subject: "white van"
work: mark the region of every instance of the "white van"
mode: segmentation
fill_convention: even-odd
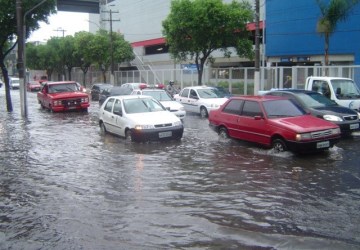
[[[9,80],[10,89],[19,89],[20,85],[20,82],[19,78],[17,78],[11,77]]]

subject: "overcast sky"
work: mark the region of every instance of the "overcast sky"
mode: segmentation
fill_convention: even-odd
[[[77,31],[88,31],[89,22],[88,21],[89,17],[89,13],[83,13],[67,12],[59,11],[58,13],[49,17],[49,24],[42,22],[40,24],[40,29],[32,33],[32,34],[28,41],[37,41],[44,42],[49,39],[53,36],[63,36],[63,31],[55,31],[58,30],[64,30],[64,36],[70,35],[74,35]]]

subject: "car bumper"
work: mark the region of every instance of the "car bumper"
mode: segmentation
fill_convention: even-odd
[[[146,129],[140,130],[132,129],[132,140],[135,141],[157,141],[170,140],[174,140],[181,139],[183,134],[184,129],[183,126],[179,126],[175,128],[173,127],[161,129]]]
[[[339,135],[339,137],[331,138],[323,138],[325,139],[309,142],[301,142],[291,141],[287,141],[287,146],[289,150],[296,152],[305,152],[303,153],[309,152],[313,152],[327,150],[327,149],[332,147],[339,141],[340,137]]]
[[[85,103],[80,105],[74,106],[53,106],[52,109],[53,112],[61,112],[77,110],[83,110],[87,109],[90,105],[89,103]]]
[[[356,123],[341,123],[337,124],[340,128],[342,134],[348,134],[354,131],[358,131],[360,127],[360,125],[357,121]]]

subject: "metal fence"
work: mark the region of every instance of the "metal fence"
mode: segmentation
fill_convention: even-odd
[[[342,77],[353,78],[358,85],[360,84],[360,66],[349,65],[351,66],[307,66],[279,67],[264,67],[260,69],[260,77],[259,90],[267,90],[273,88],[281,88],[285,87],[298,88],[304,88],[306,78],[309,76],[323,76]],[[115,85],[120,85],[127,82],[144,82],[150,84],[157,84],[161,83],[166,84],[170,81],[174,81],[176,85],[180,88],[188,86],[193,86],[198,84],[198,75],[196,70],[180,69],[165,69],[161,70],[145,70],[119,71],[115,72]],[[203,73],[202,80],[203,85],[220,86],[228,88],[231,93],[248,95],[254,93],[254,68],[245,67],[243,68],[206,68]],[[88,87],[97,82],[103,82],[102,73],[97,71],[91,71],[86,74],[85,83]],[[84,82],[84,76],[81,71],[75,70],[72,74],[72,79],[82,83]],[[107,72],[107,81],[110,82],[110,74]]]

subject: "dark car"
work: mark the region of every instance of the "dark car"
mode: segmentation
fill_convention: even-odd
[[[110,96],[125,95],[129,95],[131,94],[131,90],[126,88],[123,88],[119,86],[112,86],[110,87],[105,89],[100,93],[99,100],[99,105],[101,106],[104,101]]]
[[[265,95],[280,96],[286,97],[292,100],[308,112],[315,116],[334,123],[339,126],[343,135],[351,134],[354,130],[359,130],[359,114],[355,111],[349,108],[344,107],[339,105],[333,101],[329,99],[323,95],[315,91],[302,90],[298,89],[285,89],[283,90],[275,90],[265,93]]]
[[[100,96],[100,94],[102,91],[111,87],[113,87],[113,85],[105,83],[95,83],[92,87],[90,92],[91,100],[96,101],[98,101]]]

